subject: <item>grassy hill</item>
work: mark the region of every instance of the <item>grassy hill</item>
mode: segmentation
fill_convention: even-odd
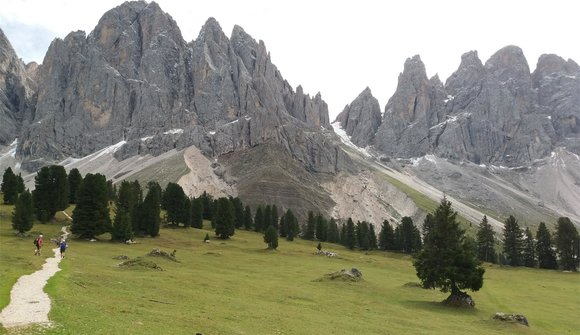
[[[410,257],[394,253],[349,251],[338,245],[323,244],[324,249],[337,252],[339,256],[335,258],[314,255],[316,242],[297,240],[291,243],[281,239],[278,251],[267,251],[260,234],[238,230],[232,239],[225,241],[212,238],[211,243],[203,243],[203,238],[209,230],[164,228],[160,237],[138,239],[138,244],[129,245],[107,242],[108,236],[97,242],[69,239],[68,255],[60,264],[62,269],[49,282],[46,289],[53,302],[49,318],[57,324],[51,329],[28,328],[24,333],[62,334],[241,334],[568,334],[577,333],[580,326],[577,316],[580,311],[580,274],[519,268],[505,268],[487,265],[484,285],[481,291],[472,294],[477,305],[475,310],[456,310],[438,304],[447,296],[441,292],[419,288]],[[8,303],[9,290],[17,277],[41,267],[39,258],[33,256],[32,238],[18,238],[10,228],[11,207],[0,204],[0,309]],[[363,282],[318,281],[324,274],[356,266],[363,274]],[[525,314],[531,327],[501,323],[490,318],[498,311]],[[112,259],[120,255],[155,262],[163,271],[143,267],[121,268],[117,266],[122,260]],[[63,220],[51,224],[34,226],[33,232],[41,231],[49,238],[57,235]],[[177,263],[165,258],[145,256],[154,248],[176,253]]]

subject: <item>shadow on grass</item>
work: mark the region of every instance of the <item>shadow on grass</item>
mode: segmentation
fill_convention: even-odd
[[[477,308],[458,308],[454,307],[446,306],[441,302],[435,301],[413,300],[402,300],[401,303],[404,306],[413,309],[421,309],[426,311],[439,313],[444,314],[452,314],[473,315],[478,313]]]

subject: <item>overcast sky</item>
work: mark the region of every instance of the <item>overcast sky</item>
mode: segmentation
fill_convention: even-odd
[[[161,8],[172,16],[179,26],[186,41],[194,40],[208,17],[215,17],[228,37],[236,23],[256,39],[264,41],[274,63],[293,87],[300,85],[312,96],[320,91],[324,100],[329,104],[331,120],[368,85],[383,109],[396,87],[397,79],[406,58],[419,54],[426,66],[428,77],[438,74],[443,82],[457,69],[462,53],[475,49],[484,63],[494,52],[507,45],[516,45],[522,48],[533,72],[539,56],[544,53],[553,53],[580,62],[580,10],[576,0],[525,1],[509,0],[464,1],[456,0],[375,1],[371,0],[333,1],[294,0],[281,2],[273,0],[221,0],[199,1],[157,0]],[[55,38],[64,38],[70,31],[81,30],[91,32],[104,12],[124,2],[120,0],[79,1],[75,0],[0,0],[0,26],[10,40],[17,53],[25,62],[34,61],[41,63],[50,42]]]

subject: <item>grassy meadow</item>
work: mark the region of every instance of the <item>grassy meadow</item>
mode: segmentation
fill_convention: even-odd
[[[36,327],[7,333],[79,334],[407,334],[578,334],[580,330],[580,274],[520,268],[509,268],[487,265],[484,286],[479,292],[471,293],[477,303],[475,310],[458,310],[438,304],[447,295],[438,291],[421,289],[409,256],[376,251],[369,253],[350,251],[340,246],[323,243],[323,249],[338,252],[337,258],[313,255],[318,242],[298,240],[291,242],[281,240],[277,251],[266,250],[260,234],[238,230],[231,240],[223,241],[214,238],[210,230],[162,228],[159,238],[142,238],[132,245],[110,243],[106,235],[98,242],[70,239],[67,257],[60,264],[62,270],[51,279],[45,289],[53,301],[49,317],[56,325],[46,330]],[[40,257],[33,256],[32,238],[17,238],[10,226],[11,206],[0,205],[0,309],[8,304],[10,288],[19,276],[41,267]],[[356,266],[363,274],[362,282],[318,281],[324,274]],[[153,261],[164,271],[147,268],[118,268],[119,260],[113,258],[121,255]],[[491,318],[497,311],[525,314],[531,327],[497,322]],[[35,225],[31,233],[41,231],[48,237],[57,236],[65,218],[59,218],[56,223]],[[175,253],[178,263],[165,258],[145,256],[154,248]],[[203,243],[203,238],[209,231],[212,243]]]

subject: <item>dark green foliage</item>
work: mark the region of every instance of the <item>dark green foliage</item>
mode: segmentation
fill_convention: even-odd
[[[263,211],[261,206],[258,206],[258,207],[255,214],[254,221],[254,230],[257,232],[261,232],[263,231],[264,223],[264,216]]]
[[[354,223],[350,217],[347,222],[344,234],[344,238],[343,243],[346,247],[352,250],[355,247],[356,243],[355,227]]]
[[[194,198],[191,200],[192,204],[192,217],[191,224],[193,228],[202,229],[203,227],[203,199],[201,198]]]
[[[69,203],[69,195],[68,197],[69,188],[67,175],[63,166],[53,165],[52,166],[44,167],[38,172],[35,178],[35,189],[32,194],[37,218],[44,223],[54,218],[57,211],[61,211],[67,208]]]
[[[227,239],[235,234],[234,210],[232,205],[228,198],[222,197],[217,200],[217,205],[214,211],[214,216],[212,222],[215,228],[215,232],[218,237],[222,239]]]
[[[183,214],[184,215],[183,222],[184,227],[191,227],[192,225],[192,200],[186,196],[184,201]]]
[[[341,226],[339,238],[340,244],[342,244],[344,246],[348,245],[347,244],[346,238],[347,224],[342,224]]]
[[[251,230],[254,225],[254,224],[252,216],[251,209],[249,205],[248,204],[245,208],[244,213],[244,226],[247,231]]]
[[[280,237],[286,238],[288,233],[288,225],[285,216],[286,216],[285,212],[281,217],[279,223],[280,227],[279,229],[279,233]]]
[[[241,200],[237,197],[235,198],[230,198],[230,200],[234,209],[235,217],[235,225],[236,229],[239,229],[245,226],[244,223],[245,216],[244,215],[244,208]]]
[[[16,185],[17,193],[20,194],[24,192],[26,190],[25,187],[24,181],[20,173],[16,176]]]
[[[115,214],[111,234],[111,239],[119,241],[125,241],[133,238],[132,214],[134,210],[134,202],[135,196],[133,188],[130,182],[126,181],[123,181],[120,186],[115,206]]]
[[[203,209],[203,219],[207,220],[211,220],[213,217],[213,198],[204,191],[202,195],[199,197],[202,199]]]
[[[12,228],[16,230],[20,233],[24,233],[31,230],[33,226],[34,209],[32,201],[32,194],[27,190],[21,193],[20,193],[16,200],[14,211],[12,214]]]
[[[532,267],[532,268],[536,267],[536,250],[535,245],[534,238],[530,229],[526,228],[524,235],[525,236],[523,244],[523,265],[526,267]]]
[[[185,223],[185,219],[188,213],[186,211],[185,202],[189,201],[184,192],[181,186],[175,183],[170,182],[163,193],[162,202],[162,206],[166,211],[166,218],[169,223],[173,225],[177,225],[180,223]]]
[[[515,219],[511,214],[505,222],[504,231],[504,251],[506,259],[508,265],[515,266],[522,266],[522,235],[521,230],[516,219]]]
[[[286,235],[286,239],[289,241],[293,241],[295,237],[299,235],[300,231],[300,227],[297,219],[293,213],[291,209],[288,209],[284,216],[284,223],[287,227]]]
[[[433,215],[433,224],[429,231],[429,236],[425,238],[425,244],[423,248],[414,258],[414,265],[423,288],[438,288],[445,293],[451,291],[452,295],[460,294],[460,289],[478,290],[482,287],[484,270],[480,265],[473,251],[473,246],[465,240],[464,231],[460,229],[456,217],[457,213],[451,208],[451,203],[444,197]]]
[[[268,249],[273,249],[273,250],[277,249],[278,245],[278,233],[276,228],[274,225],[270,225],[266,230],[264,234],[264,242],[268,244]]]
[[[476,242],[477,254],[479,260],[485,262],[496,263],[495,240],[495,235],[492,227],[489,223],[486,216],[484,216],[477,232],[477,238]]]
[[[108,180],[106,184],[107,185],[107,189],[108,199],[111,201],[115,201],[117,196],[117,187],[113,183],[111,180]]]
[[[142,206],[143,202],[143,192],[139,182],[136,180],[130,183],[131,190],[129,202],[129,214],[133,231],[141,233],[141,211],[139,210]]]
[[[141,226],[149,236],[154,237],[159,235],[162,189],[158,183],[154,181],[150,181],[147,186],[148,190],[147,194],[140,208]]]
[[[276,205],[272,205],[271,215],[270,224],[274,226],[276,229],[277,231],[279,228],[279,217],[277,207]]]
[[[5,204],[15,204],[16,200],[18,196],[18,182],[17,177],[9,166],[4,172],[0,189],[3,194],[3,199]]]
[[[316,219],[313,212],[309,210],[308,215],[308,217],[305,229],[304,230],[302,238],[308,240],[313,240],[315,236]]]
[[[370,248],[370,237],[368,223],[365,221],[361,222],[357,222],[355,230],[356,232],[357,241],[358,247],[362,250],[369,250]]]
[[[419,231],[413,223],[412,218],[408,217],[403,217],[399,226],[395,230],[395,234],[396,244],[399,250],[401,250],[406,253],[411,253],[419,251],[421,248],[421,237]]]
[[[374,225],[369,223],[369,238],[370,242],[369,246],[370,250],[374,250],[378,249],[377,241],[377,237],[375,232]]]
[[[71,232],[77,235],[81,238],[92,238],[111,230],[111,221],[109,216],[107,182],[104,175],[96,174],[87,174],[84,178],[79,187],[77,195],[77,204],[73,212],[72,219]]]
[[[327,239],[328,242],[333,243],[338,243],[339,241],[339,233],[338,226],[335,219],[331,218],[328,224]]]
[[[317,250],[320,251],[322,249],[322,245],[320,241],[317,246]]]
[[[266,205],[265,209],[264,210],[263,229],[265,232],[272,223],[271,218],[272,220],[272,209],[270,205]]]
[[[319,213],[316,217],[315,230],[316,237],[318,240],[323,242],[327,241],[328,224],[324,217],[320,214]]]
[[[68,175],[69,187],[69,203],[74,204],[76,203],[76,198],[78,189],[82,181],[82,177],[78,169],[74,168],[72,169],[71,169]]]
[[[393,228],[389,222],[387,221],[389,220],[384,220],[382,226],[381,231],[379,235],[379,248],[382,250],[396,250],[395,239],[395,234]]]
[[[536,235],[536,249],[538,260],[539,268],[546,269],[557,269],[557,265],[556,254],[554,249],[551,235],[546,226],[544,222],[541,222],[538,228]]]
[[[566,271],[576,271],[578,267],[578,262],[580,258],[580,241],[578,231],[569,218],[565,217],[560,217],[557,222],[556,235],[556,239],[555,243],[558,253],[560,266]]]
[[[422,229],[422,233],[424,238],[426,238],[431,235],[429,234],[435,223],[433,215],[434,214],[428,213],[425,218],[423,224]]]

